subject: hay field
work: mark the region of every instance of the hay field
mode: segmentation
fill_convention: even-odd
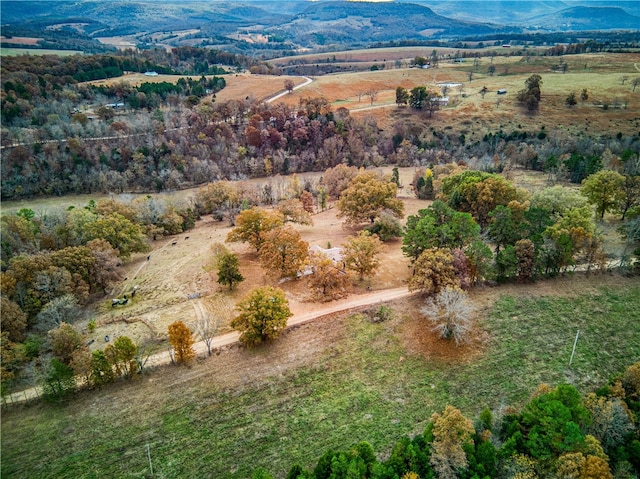
[[[281,100],[296,106],[302,98],[320,96],[327,98],[335,109],[342,107],[348,108],[356,116],[375,116],[383,127],[397,121],[421,122],[409,108],[397,108],[395,104],[395,88],[401,86],[408,90],[417,86],[438,89],[440,83],[461,83],[460,87],[448,88],[449,104],[429,118],[423,115],[422,121],[435,126],[449,126],[460,131],[466,130],[466,135],[477,133],[481,139],[488,129],[539,129],[544,124],[567,129],[572,135],[592,131],[633,134],[640,128],[640,88],[632,92],[631,80],[639,75],[640,54],[587,54],[561,57],[568,63],[567,73],[561,73],[557,68],[559,59],[555,57],[538,57],[531,59],[516,57],[481,58],[477,70],[470,58],[462,63],[440,62],[439,68],[425,69],[409,68],[329,75],[314,78],[313,83],[286,96]],[[516,100],[517,92],[524,88],[525,80],[534,73],[542,77],[542,97],[538,114],[532,115],[523,110]],[[587,90],[589,98],[570,108],[564,102],[572,91],[579,97],[583,89]],[[368,96],[357,94],[374,88],[378,93],[372,105]],[[489,92],[483,97],[479,92],[485,85]],[[496,95],[499,89],[507,89],[506,95]],[[493,65],[496,72],[491,76],[487,70]],[[620,78],[624,76],[629,78],[623,86]]]

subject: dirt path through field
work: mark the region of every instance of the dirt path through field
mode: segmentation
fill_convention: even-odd
[[[362,307],[411,296],[406,287],[399,287],[355,296],[342,300],[320,305],[311,310],[308,306],[299,306],[291,311],[295,314],[287,321],[287,327],[296,326],[334,313],[347,311]],[[41,393],[40,388],[35,387],[7,395],[4,401],[10,404],[29,400],[39,397]],[[239,341],[239,333],[234,331],[215,337],[210,344],[213,350],[233,345]],[[169,351],[164,351],[150,356],[145,363],[146,368],[166,365],[171,363],[171,357]],[[199,299],[191,302],[198,318],[206,314],[206,309]],[[198,356],[207,356],[207,350],[205,341],[199,341],[194,344],[194,349]]]
[[[276,100],[284,96],[285,95],[290,93],[289,91],[286,91],[279,93],[272,97],[264,101],[267,103],[271,103]],[[301,77],[305,79],[305,82],[299,85],[293,87],[293,90],[297,90],[303,87],[308,85],[313,81],[311,78],[307,77]]]

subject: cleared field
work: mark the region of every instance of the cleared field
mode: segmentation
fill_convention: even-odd
[[[285,91],[284,84],[284,80],[291,79],[297,85],[304,83],[305,79],[299,76],[289,76],[253,75],[249,73],[242,73],[238,74],[230,73],[223,75],[216,75],[225,79],[226,84],[225,88],[216,94],[216,101],[223,101],[237,99],[243,99],[249,97],[260,101],[268,98],[280,92]],[[109,79],[88,82],[95,85],[111,85],[123,82],[136,86],[146,82],[153,83],[167,82],[171,83],[175,83],[181,78],[190,78],[197,79],[201,77],[200,75],[185,76],[179,75],[168,75],[160,74],[156,76],[148,76],[138,72],[127,74],[123,76]]]
[[[440,129],[449,128],[466,135],[469,141],[479,140],[489,131],[523,129],[536,131],[543,125],[552,125],[575,135],[591,131],[633,134],[640,128],[640,118],[636,113],[640,108],[640,89],[633,90],[630,79],[623,84],[619,78],[626,76],[631,79],[639,75],[640,54],[613,55],[589,54],[563,57],[568,66],[566,74],[559,71],[559,59],[552,57],[535,58],[511,57],[481,58],[476,69],[471,58],[462,63],[440,62],[439,67],[427,70],[414,68],[395,69],[328,75],[315,78],[312,84],[285,96],[282,100],[292,105],[297,105],[301,98],[319,96],[327,98],[335,108],[346,107],[356,116],[374,116],[383,127],[398,121],[422,122]],[[408,108],[397,108],[395,104],[395,90],[399,85],[409,90],[418,85],[442,91],[438,83],[461,83],[460,87],[448,89],[449,104],[428,119],[428,114],[418,115]],[[517,92],[524,88],[524,82],[532,73],[542,76],[542,96],[539,113],[532,115],[523,110],[516,100]],[[572,91],[579,98],[582,89],[587,89],[589,99],[569,108],[564,102]],[[364,92],[371,89],[378,91],[373,103]],[[484,86],[489,90],[483,97],[480,92]],[[506,95],[497,95],[497,90],[507,90]],[[491,75],[488,68],[493,65],[495,72]]]
[[[2,411],[2,477],[82,478],[99,477],[149,477],[148,444],[155,477],[208,477],[247,478],[259,466],[283,478],[294,462],[310,468],[327,448],[347,448],[361,440],[369,441],[378,455],[387,455],[394,441],[404,435],[422,432],[432,412],[441,410],[449,402],[473,419],[486,405],[494,410],[523,404],[540,383],[570,382],[584,392],[600,385],[611,375],[640,359],[640,312],[628,306],[640,302],[638,281],[608,276],[577,276],[529,285],[477,290],[471,294],[478,311],[476,333],[471,344],[458,349],[432,336],[417,311],[421,303],[418,298],[391,305],[395,318],[385,323],[370,323],[365,316],[331,317],[293,329],[272,344],[252,350],[234,349],[201,361],[189,368],[165,367],[138,381],[116,384],[96,392],[86,392],[65,405],[40,404]],[[582,331],[572,367],[567,367],[576,330]]]
[[[414,46],[403,47],[375,48],[311,54],[303,54],[276,58],[270,61],[278,65],[285,65],[292,61],[296,62],[301,61],[311,63],[339,61],[344,62],[383,62],[399,60],[411,60],[417,57],[429,58],[435,50],[439,56],[446,58],[464,54],[469,55],[478,54],[484,56],[490,55],[491,51],[495,51],[497,55],[507,56],[511,51],[500,48],[490,49],[466,49],[442,47]]]
[[[56,50],[52,49],[14,48],[0,48],[0,56],[7,56],[30,55],[56,55],[63,56],[82,55],[84,51],[72,50]]]
[[[8,42],[13,44],[30,45],[36,45],[40,41],[44,38],[32,37],[23,37],[15,36],[8,38],[4,36],[0,36],[0,42]]]

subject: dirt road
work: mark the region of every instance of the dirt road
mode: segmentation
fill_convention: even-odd
[[[385,302],[410,296],[411,294],[406,287],[399,287],[353,296],[326,304],[318,304],[310,310],[309,305],[305,303],[304,307],[295,303],[291,305],[293,316],[287,321],[287,328],[314,320],[333,313],[341,312]],[[41,388],[35,387],[7,395],[4,399],[5,403],[9,404],[27,401],[42,396]],[[211,343],[212,350],[234,344],[239,341],[239,333],[234,331],[215,337]],[[162,366],[171,363],[170,351],[164,351],[150,356],[145,364],[146,368]],[[207,356],[207,347],[204,341],[194,343],[194,348],[198,356]]]

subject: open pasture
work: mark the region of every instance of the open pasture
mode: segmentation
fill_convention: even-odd
[[[282,478],[296,461],[308,469],[327,448],[347,448],[360,441],[369,441],[378,455],[385,457],[393,443],[402,436],[423,432],[430,415],[451,403],[472,419],[487,405],[499,415],[506,406],[520,407],[541,383],[569,382],[585,392],[603,384],[608,378],[640,358],[640,330],[635,326],[640,317],[629,305],[640,302],[640,290],[636,280],[607,276],[577,276],[532,284],[480,289],[472,292],[476,313],[476,332],[470,345],[458,348],[433,336],[423,324],[419,297],[390,304],[394,318],[384,323],[371,323],[365,315],[328,317],[290,330],[274,343],[251,350],[235,348],[199,361],[191,367],[163,367],[138,381],[114,384],[101,390],[83,393],[64,405],[41,404],[7,409],[2,413],[2,477],[46,477],[67,478],[114,477],[149,477],[148,445],[156,477],[208,477],[247,478],[260,466]],[[572,366],[568,364],[576,329],[582,331]]]
[[[314,78],[313,83],[286,96],[281,100],[295,106],[302,98],[318,96],[327,98],[335,109],[342,107],[349,108],[354,115],[375,116],[382,125],[403,121],[418,122],[410,109],[395,107],[395,90],[399,85],[409,90],[419,85],[442,91],[436,84],[446,82],[461,83],[460,87],[448,88],[449,104],[429,118],[427,113],[422,115],[424,122],[440,129],[449,127],[473,140],[481,139],[488,131],[524,129],[537,132],[544,124],[567,130],[570,134],[577,135],[593,131],[632,134],[640,129],[640,119],[636,113],[640,108],[640,87],[633,91],[632,79],[640,75],[640,54],[614,55],[586,54],[561,57],[569,65],[565,74],[560,71],[558,57],[511,57],[481,58],[476,69],[471,58],[461,63],[441,62],[438,68],[423,69],[413,68],[394,69],[329,75]],[[542,76],[540,111],[534,115],[527,113],[516,101],[517,92],[524,88],[524,82],[532,73]],[[572,107],[566,105],[565,100],[572,91],[578,97],[578,104]],[[364,92],[371,89],[377,92],[374,103]],[[588,100],[579,100],[583,89],[587,90]],[[506,95],[497,95],[497,90],[506,89]],[[480,92],[484,86],[489,91],[483,96]],[[490,75],[489,68],[492,64],[496,71]],[[627,76],[628,80],[622,85],[621,77]]]

